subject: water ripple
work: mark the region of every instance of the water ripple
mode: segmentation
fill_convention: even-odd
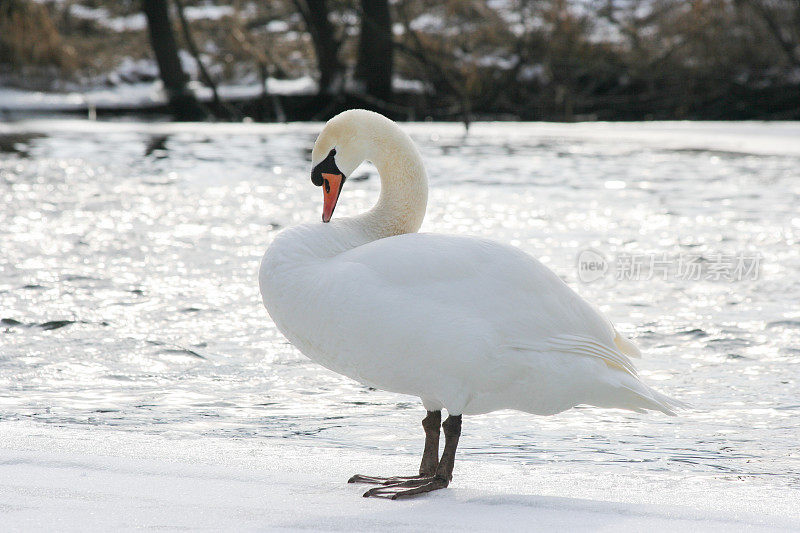
[[[268,319],[259,299],[256,277],[260,257],[279,228],[319,218],[319,197],[308,181],[308,156],[318,125],[232,130],[212,125],[183,126],[122,124],[100,130],[56,128],[47,133],[23,125],[0,136],[0,243],[0,417],[58,425],[92,425],[181,437],[216,436],[289,440],[297,444],[398,451],[414,462],[421,449],[420,402],[361,386],[310,363],[287,344]],[[773,484],[800,486],[797,454],[800,341],[800,219],[797,214],[800,159],[795,155],[762,155],[658,145],[643,139],[612,140],[596,135],[581,139],[542,133],[535,126],[513,125],[463,134],[450,127],[419,125],[411,127],[428,167],[432,191],[424,231],[479,235],[514,244],[539,258],[587,298],[597,303],[645,352],[638,365],[647,380],[698,408],[676,418],[579,408],[552,418],[505,411],[464,420],[463,458],[507,462],[623,465],[630,470],[724,478],[733,483],[754,478]],[[678,279],[605,280],[581,285],[574,268],[576,255],[585,248],[599,249],[610,259],[621,253],[696,254],[707,264],[719,253],[758,251],[763,257],[760,278],[732,283]],[[379,181],[372,166],[357,171],[336,212],[343,217],[365,210],[378,197]]]

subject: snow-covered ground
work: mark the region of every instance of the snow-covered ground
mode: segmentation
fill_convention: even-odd
[[[138,433],[109,431],[98,428],[73,429],[6,421],[0,424],[0,518],[4,530],[96,531],[123,530],[240,530],[413,531],[717,531],[788,531],[800,529],[800,502],[789,492],[784,500],[764,501],[757,486],[748,485],[735,492],[689,478],[681,482],[663,480],[664,484],[619,473],[612,475],[598,471],[595,483],[587,487],[564,464],[545,467],[496,465],[472,461],[460,461],[452,488],[412,500],[392,501],[361,498],[366,486],[346,484],[347,477],[358,472],[410,472],[414,466],[377,451],[371,454],[325,448],[297,447],[259,440],[210,438],[199,440],[174,439]]]

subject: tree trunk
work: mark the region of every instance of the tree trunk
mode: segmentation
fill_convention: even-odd
[[[158,65],[161,79],[171,108],[175,119],[180,120],[203,120],[208,116],[195,97],[187,88],[187,82],[188,78],[183,69],[179,59],[177,46],[169,14],[167,0],[142,0],[142,7],[148,22],[148,30],[150,42]]]
[[[328,9],[326,0],[295,0],[295,4],[302,16],[308,31],[311,36],[317,60],[319,75],[319,93],[339,93],[343,87],[343,67],[338,58],[340,44],[337,40],[331,23],[328,16]]]
[[[356,79],[363,82],[367,94],[385,100],[390,99],[392,94],[391,82],[393,69],[393,48],[391,15],[389,9],[388,0],[361,0],[361,28],[358,52],[358,59],[355,74]]]

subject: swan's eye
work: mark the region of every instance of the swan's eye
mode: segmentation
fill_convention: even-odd
[[[330,193],[330,183],[328,179],[324,179],[323,181],[323,185],[325,190],[325,193]]]

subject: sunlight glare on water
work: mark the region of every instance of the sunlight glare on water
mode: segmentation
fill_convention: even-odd
[[[292,444],[384,450],[408,454],[412,466],[420,449],[422,408],[418,399],[372,390],[313,364],[288,345],[267,317],[258,294],[257,269],[262,254],[281,227],[320,219],[321,194],[309,181],[310,150],[320,125],[274,126],[51,123],[5,125],[0,164],[0,416],[6,420],[31,419],[45,424],[102,426],[186,438],[217,436],[284,440]],[[466,137],[459,125],[408,125],[425,158],[432,188],[424,231],[484,236],[518,246],[541,260],[608,315],[643,351],[644,359],[636,363],[647,383],[696,407],[677,418],[584,408],[546,418],[503,411],[465,420],[461,457],[502,462],[592,464],[635,470],[639,476],[693,476],[799,487],[800,373],[800,152],[696,147],[688,137],[706,138],[702,125],[668,134],[655,125],[631,136],[606,136],[600,125],[563,126],[555,132],[529,125],[476,125]],[[577,254],[590,247],[610,260],[623,254],[698,254],[708,261],[717,254],[759,253],[761,260],[758,278],[735,281],[668,279],[616,279],[613,272],[593,283],[580,283],[576,269]],[[348,181],[335,216],[350,216],[367,208],[378,197],[379,181],[374,167],[365,164]],[[752,124],[731,124],[746,144]]]

